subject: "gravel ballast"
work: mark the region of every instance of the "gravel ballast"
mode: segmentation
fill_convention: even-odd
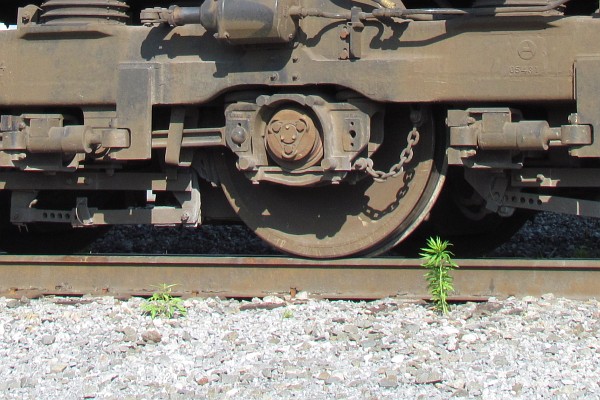
[[[179,228],[159,228],[147,226],[116,226],[93,243],[87,251],[91,253],[134,253],[159,254],[279,254],[257,238],[247,227],[236,225],[204,226],[197,229]],[[600,249],[597,245],[600,239],[600,219],[578,217],[549,213],[539,213],[526,223],[520,231],[508,242],[485,256],[490,257],[566,258],[581,258],[600,257]],[[462,254],[455,254],[459,259]]]
[[[140,313],[141,298],[123,302],[108,297],[79,304],[50,298],[28,301],[0,299],[0,397],[14,399],[184,399],[221,398],[258,399],[443,399],[458,397],[497,399],[564,398],[568,399],[599,398],[600,311],[597,300],[578,302],[546,296],[541,297],[456,305],[448,316],[440,316],[425,304],[388,299],[373,302],[321,301],[307,300],[294,304],[275,298],[242,302],[236,300],[198,299],[185,300],[188,316],[169,320],[153,319]]]

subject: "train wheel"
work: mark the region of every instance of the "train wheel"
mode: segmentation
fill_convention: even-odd
[[[420,141],[414,148],[414,157],[400,176],[376,183],[370,176],[353,184],[345,182],[339,184],[313,187],[295,187],[265,183],[254,185],[237,169],[232,157],[222,157],[221,183],[228,200],[243,222],[267,243],[284,252],[304,257],[319,258],[333,258],[379,254],[395,245],[417,227],[434,202],[443,179],[440,170],[443,163],[443,155],[438,156],[434,141],[434,126],[432,118],[428,117],[419,129]],[[388,112],[385,140],[373,157],[376,169],[385,170],[399,161],[400,153],[406,145],[406,134],[412,127],[407,111],[395,113]]]

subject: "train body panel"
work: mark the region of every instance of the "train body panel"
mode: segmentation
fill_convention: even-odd
[[[406,22],[401,34],[382,24],[364,29],[360,38],[364,45],[360,60],[347,58],[348,39],[342,40],[345,24],[339,23],[334,27],[312,26],[305,44],[233,47],[214,38],[200,26],[186,26],[173,29],[102,25],[84,26],[34,26],[1,33],[2,53],[0,83],[4,89],[0,95],[0,103],[7,106],[64,105],[116,105],[119,66],[139,63],[153,67],[153,103],[158,104],[200,104],[225,92],[251,86],[294,87],[313,85],[336,85],[354,90],[373,100],[393,102],[563,101],[574,100],[574,63],[579,58],[600,54],[600,46],[594,39],[600,31],[599,21],[590,17],[567,17],[556,20],[540,17],[515,20],[505,17],[463,22]]]

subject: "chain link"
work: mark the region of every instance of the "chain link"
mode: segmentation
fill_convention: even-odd
[[[404,165],[410,162],[413,157],[413,147],[418,144],[420,138],[420,134],[416,126],[414,126],[407,136],[407,144],[400,154],[400,161],[391,167],[388,172],[380,171],[374,169],[374,164],[372,158],[358,158],[352,167],[356,170],[363,170],[373,177],[376,182],[383,182],[388,179],[396,177],[404,172]]]

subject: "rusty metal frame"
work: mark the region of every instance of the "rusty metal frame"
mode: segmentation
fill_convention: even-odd
[[[59,173],[48,175],[42,173],[18,172],[0,172],[0,189],[13,190],[104,190],[127,191],[191,191],[193,173],[189,172],[179,171],[175,177],[159,172],[155,173],[117,172],[111,174],[98,172]]]
[[[600,187],[600,169],[596,168],[525,168],[511,172],[511,186],[516,187],[532,187],[549,188],[572,187],[589,188]]]
[[[391,258],[320,261],[274,257],[114,256],[55,256],[42,258],[29,256],[0,256],[0,294],[19,297],[30,294],[56,294],[147,295],[157,282],[176,283],[178,293],[187,296],[252,297],[270,294],[287,294],[302,290],[309,292],[313,297],[369,299],[396,296],[403,298],[428,298],[423,268],[420,260]],[[543,260],[481,259],[477,260],[457,260],[460,268],[453,272],[455,289],[454,298],[467,299],[485,299],[492,296],[497,297],[552,294],[562,297],[584,299],[598,297],[600,284],[600,260]]]

